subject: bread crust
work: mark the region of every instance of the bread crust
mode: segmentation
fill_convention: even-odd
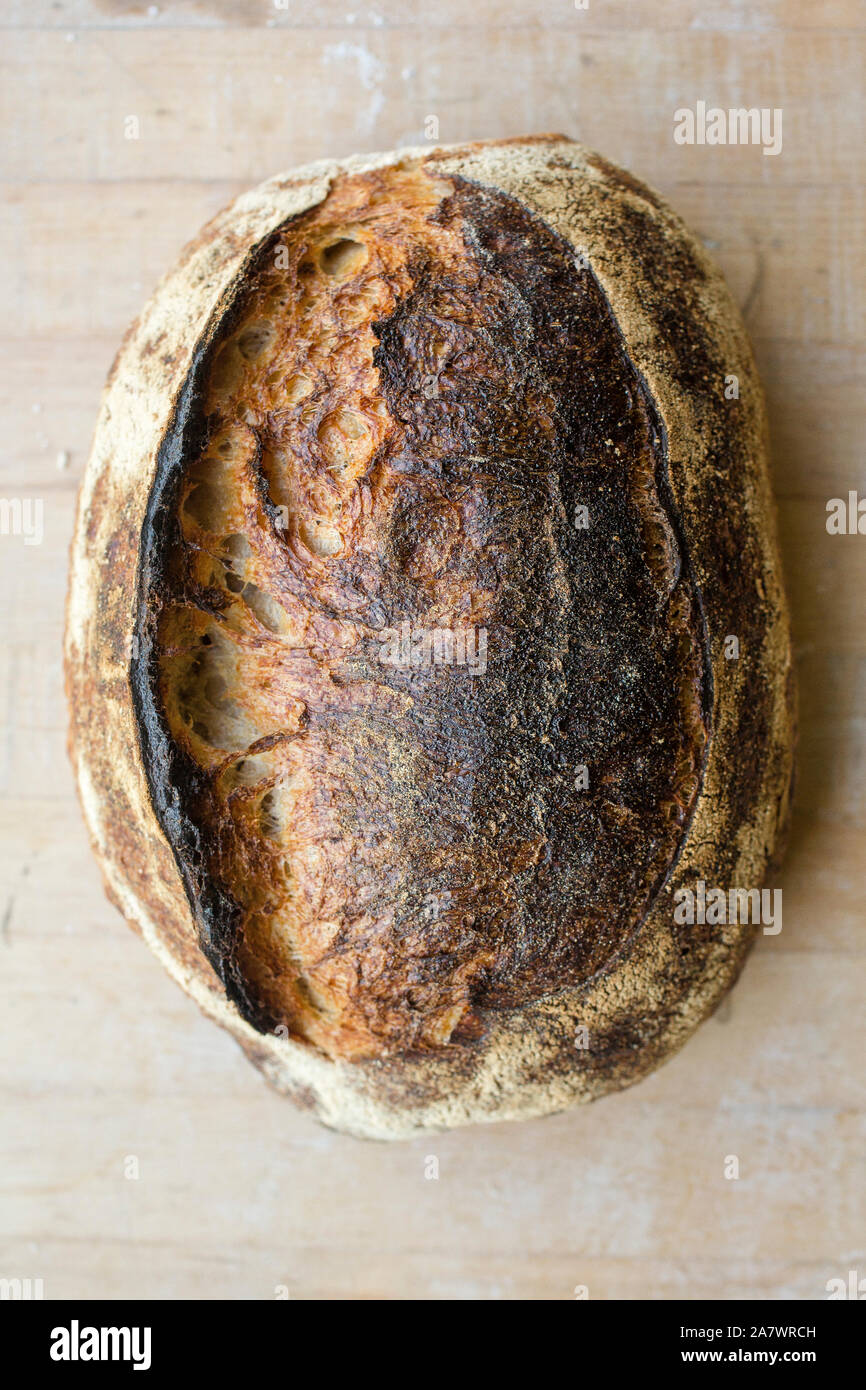
[[[788,623],[775,536],[763,400],[746,334],[729,294],[703,250],[663,201],[625,172],[561,136],[389,153],[311,166],[274,179],[241,198],[206,227],[162,283],[127,337],[110,375],[82,488],[72,553],[66,640],[66,679],[71,712],[70,749],[86,819],[110,896],[171,973],[211,1018],[230,1030],[271,1083],[333,1127],[370,1138],[401,1138],[426,1129],[544,1114],[634,1083],[678,1049],[736,979],[757,930],[753,924],[676,926],[673,895],[698,883],[755,889],[779,860],[788,817],[793,761],[795,702]],[[217,338],[261,249],[279,227],[322,202],[338,178],[403,166],[513,199],[586,259],[663,431],[667,482],[702,612],[706,643],[709,734],[699,790],[665,880],[633,934],[578,983],[483,1011],[483,1027],[448,1046],[341,1060],[277,1024],[249,1021],[208,959],[165,819],[180,803],[168,777],[166,804],[153,804],[159,776],[135,691],[141,668],[142,542],[160,468],[180,466],[184,432],[176,429],[195,389],[193,367]],[[740,659],[726,660],[725,639],[737,636]],[[740,396],[726,400],[724,383],[736,376]]]

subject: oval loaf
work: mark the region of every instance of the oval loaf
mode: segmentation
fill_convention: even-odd
[[[393,153],[314,165],[271,180],[213,219],[162,282],[126,340],[109,379],[80,496],[65,641],[72,757],[90,833],[113,901],[207,1014],[230,1030],[272,1083],[332,1126],[379,1139],[476,1121],[538,1116],[633,1083],[678,1048],[730,987],[759,928],[753,915],[677,911],[690,895],[759,889],[781,853],[792,779],[794,700],[789,633],[774,532],[762,395],[741,318],[703,249],[657,194],[580,145],[558,136]]]

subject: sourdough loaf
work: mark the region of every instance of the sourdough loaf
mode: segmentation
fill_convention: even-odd
[[[66,646],[72,758],[91,835],[113,900],[205,1012],[231,1030],[271,1082],[332,1125],[371,1138],[551,1111],[635,1082],[680,1046],[735,980],[757,929],[755,922],[678,923],[674,903],[696,885],[757,888],[780,855],[791,784],[794,704],[788,627],[774,536],[763,400],[741,318],[705,252],[661,199],[620,169],[560,136],[327,161],[271,180],[214,219],[161,284],[124,344],[108,383],[82,490],[73,549]]]

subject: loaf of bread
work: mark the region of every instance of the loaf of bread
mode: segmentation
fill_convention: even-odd
[[[111,898],[203,1010],[231,1031],[272,1083],[334,1127],[379,1139],[470,1122],[540,1115],[633,1083],[675,1051],[729,989],[759,928],[754,920],[681,921],[683,892],[760,888],[782,849],[792,776],[794,701],[788,626],[775,542],[762,395],[741,318],[705,252],[660,198],[622,170],[563,137],[541,137],[320,163],[271,180],[215,218],[159,287],[125,342],[108,383],[82,490],[73,549],[66,646],[72,758],[90,831]]]

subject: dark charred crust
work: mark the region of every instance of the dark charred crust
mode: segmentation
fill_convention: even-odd
[[[490,547],[519,559],[520,580],[508,583],[509,568],[493,579],[508,593],[491,620],[497,644],[488,681],[476,683],[469,721],[460,683],[438,684],[433,730],[412,712],[412,740],[433,751],[443,726],[454,746],[472,745],[471,725],[483,731],[473,795],[498,826],[496,848],[478,835],[467,844],[449,843],[446,879],[454,887],[456,854],[470,884],[486,871],[487,892],[477,892],[472,934],[496,945],[496,963],[477,983],[476,1005],[517,1007],[534,997],[587,980],[627,946],[676,860],[699,786],[698,773],[648,884],[639,845],[659,839],[657,818],[671,787],[663,767],[645,767],[654,750],[634,734],[648,732],[645,709],[623,718],[622,666],[637,662],[636,687],[658,711],[658,728],[677,729],[676,671],[698,652],[699,719],[708,726],[712,687],[706,631],[666,476],[663,429],[594,278],[575,272],[570,251],[514,201],[455,180],[459,188],[438,216],[458,218],[465,230],[470,269],[465,284],[424,281],[377,330],[381,345],[376,356],[389,409],[404,428],[403,473],[423,477],[424,486],[395,516],[390,559],[389,623],[416,617],[419,607],[405,558],[427,540],[431,505],[450,506],[461,493],[483,489]],[[651,481],[676,544],[676,575],[656,574],[628,485],[628,468],[591,458],[604,440],[614,450],[633,427],[645,433],[640,445],[653,457]],[[467,367],[451,372],[440,423],[424,398],[421,378],[431,356],[425,337],[462,315],[472,326],[450,352]],[[420,819],[413,876],[438,888],[431,867],[441,849],[441,822],[460,822],[436,788]],[[695,614],[684,639],[657,668],[661,621],[641,617],[670,611],[674,594],[687,593]],[[543,594],[556,557],[566,559],[569,593],[558,601]],[[568,783],[584,762],[600,789],[575,796]],[[511,883],[518,911],[503,924],[503,905],[492,885]],[[638,622],[630,641],[597,654],[633,613]],[[583,535],[567,522],[579,506],[587,506],[593,522]],[[639,819],[641,835],[616,841],[617,820]],[[545,517],[557,528],[553,549],[537,542]],[[520,872],[521,852],[535,840],[544,844]],[[481,589],[489,579],[481,565],[465,582]],[[707,728],[701,726],[696,764],[704,766]],[[519,713],[520,733],[507,728],[506,710]],[[457,944],[452,930],[442,942],[450,960]],[[620,570],[631,563],[633,572],[624,584]],[[495,501],[512,492],[506,509]],[[622,539],[609,556],[612,536]]]

